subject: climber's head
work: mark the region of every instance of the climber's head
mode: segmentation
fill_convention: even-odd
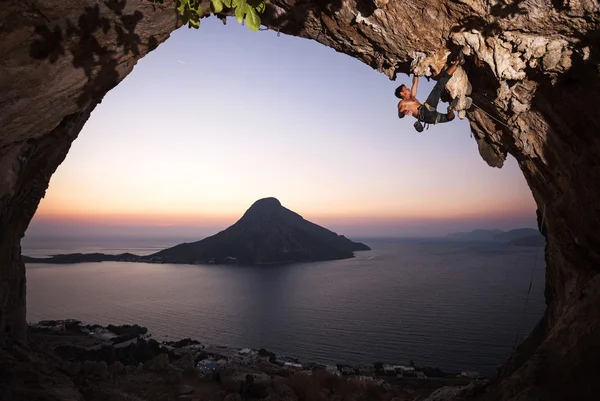
[[[405,85],[403,84],[398,87],[397,87],[395,91],[395,95],[397,98],[404,99],[409,99],[411,96],[411,92],[409,88]]]

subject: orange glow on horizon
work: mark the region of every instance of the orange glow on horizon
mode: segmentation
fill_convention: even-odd
[[[163,227],[186,226],[229,226],[241,218],[246,209],[231,213],[219,212],[191,213],[172,211],[148,212],[73,210],[69,213],[63,211],[45,210],[41,206],[36,214],[36,218],[41,221],[64,222],[82,222],[96,224],[145,225]],[[419,212],[412,210],[399,210],[395,211],[375,210],[368,212],[360,209],[346,210],[317,211],[304,213],[302,211],[289,208],[299,214],[307,220],[317,223],[327,224],[360,223],[382,223],[394,221],[437,221],[480,218],[506,218],[520,216],[530,211],[524,211],[522,207],[509,207],[505,205],[493,209],[489,207],[478,210],[473,208],[466,208],[459,210],[424,210]]]

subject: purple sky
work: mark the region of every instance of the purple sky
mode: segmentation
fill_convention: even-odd
[[[502,169],[492,169],[480,158],[466,120],[435,126],[419,134],[412,127],[413,119],[397,119],[394,89],[402,83],[410,84],[410,77],[402,75],[395,82],[358,61],[315,42],[265,31],[254,33],[231,20],[226,26],[214,18],[203,20],[200,30],[178,29],[167,42],[139,62],[132,73],[103,99],[75,142],[65,162],[59,167],[28,231],[28,235],[80,235],[207,236],[235,222],[257,198],[276,196],[284,205],[312,221],[350,236],[429,236],[479,228],[500,228],[535,227],[535,204],[515,161],[511,156]],[[421,79],[418,96],[423,102],[434,84]],[[446,111],[446,104],[440,104],[439,111]]]

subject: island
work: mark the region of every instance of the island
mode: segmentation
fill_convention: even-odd
[[[278,199],[270,197],[258,200],[249,208],[237,222],[223,231],[199,241],[179,244],[147,256],[140,256],[128,253],[117,255],[108,255],[99,253],[89,254],[73,254],[57,255],[47,258],[35,258],[23,256],[23,263],[50,263],[59,264],[112,261],[183,264],[243,264],[247,265],[282,264],[346,259],[354,257],[354,252],[371,250],[368,246],[362,243],[352,241],[344,236],[306,220],[298,214],[282,206]]]

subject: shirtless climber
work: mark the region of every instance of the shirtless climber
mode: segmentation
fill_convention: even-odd
[[[455,71],[459,65],[464,65],[464,57],[461,52],[451,60],[450,65],[445,72],[442,73],[440,78],[432,90],[424,104],[421,104],[416,97],[418,85],[418,76],[413,76],[412,87],[410,90],[403,84],[396,88],[395,92],[395,96],[402,99],[398,104],[398,117],[402,118],[413,115],[417,120],[414,125],[415,129],[419,132],[423,132],[423,126],[421,122],[428,124],[435,124],[448,122],[453,120],[455,116],[453,108],[453,104],[450,105],[446,114],[440,113],[436,110],[438,104],[443,90]]]

